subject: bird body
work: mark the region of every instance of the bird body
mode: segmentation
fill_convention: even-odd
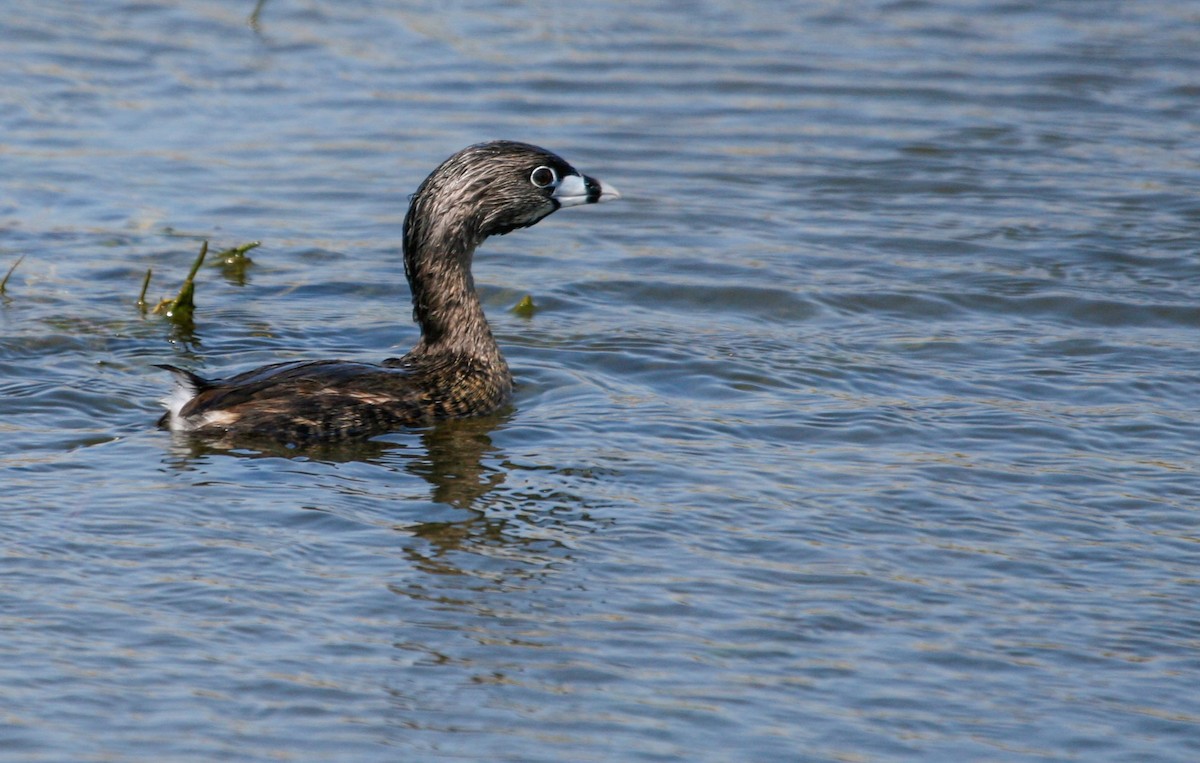
[[[509,401],[513,383],[510,370],[491,332],[474,287],[470,268],[475,249],[484,239],[534,224],[559,208],[620,198],[616,190],[580,173],[555,154],[525,143],[497,141],[468,147],[448,159],[426,178],[414,195],[404,222],[404,261],[421,338],[407,355],[375,364],[337,360],[298,361],[268,365],[224,379],[210,380],[171,365],[159,366],[175,374],[176,387],[164,401],[168,409],[160,421],[162,427],[228,441],[255,438],[299,445],[364,438],[416,425],[492,412]]]

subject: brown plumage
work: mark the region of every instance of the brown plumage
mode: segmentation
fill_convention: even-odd
[[[405,269],[412,294],[414,318],[421,330],[420,340],[406,356],[377,365],[337,360],[303,361],[270,365],[221,380],[209,380],[173,366],[161,365],[176,376],[176,388],[164,402],[169,409],[158,424],[163,427],[225,441],[264,439],[300,445],[367,437],[443,419],[485,414],[507,402],[513,386],[510,371],[492,335],[474,287],[470,269],[474,250],[485,238],[532,225],[559,208],[620,198],[616,190],[580,173],[555,154],[531,145],[506,140],[473,145],[446,160],[418,187],[405,218],[403,236]]]

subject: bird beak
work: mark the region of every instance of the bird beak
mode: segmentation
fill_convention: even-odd
[[[565,207],[609,201],[622,197],[616,188],[586,175],[572,174],[562,178],[552,197],[560,207]]]

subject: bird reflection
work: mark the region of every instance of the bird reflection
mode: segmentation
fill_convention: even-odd
[[[542,571],[570,556],[571,536],[596,529],[583,498],[552,491],[502,489],[512,470],[523,468],[508,458],[493,444],[492,433],[509,421],[510,411],[494,415],[445,421],[431,427],[397,433],[382,439],[291,449],[273,442],[257,443],[255,449],[231,446],[181,433],[171,434],[174,445],[167,461],[175,470],[190,471],[199,468],[200,462],[217,454],[242,458],[283,458],[321,463],[371,463],[419,477],[430,486],[430,501],[465,512],[461,518],[446,519],[443,512],[437,521],[400,523],[393,528],[404,537],[402,551],[417,568],[432,574],[491,578],[497,568],[510,583]],[[538,472],[557,471],[533,465]],[[397,499],[412,500],[412,494]]]
[[[484,495],[502,485],[505,479],[504,471],[484,464],[496,451],[489,434],[509,419],[508,412],[482,417],[446,421],[430,427],[402,432],[385,439],[316,445],[303,448],[293,448],[270,441],[234,444],[181,433],[171,433],[173,447],[167,462],[181,471],[194,468],[193,462],[214,455],[226,455],[241,458],[286,458],[331,463],[365,462],[394,467],[398,465],[431,484],[431,500],[463,510],[471,510]],[[422,448],[411,448],[414,434],[421,440]]]
[[[471,509],[486,494],[504,483],[505,472],[484,465],[485,456],[496,452],[489,434],[508,416],[488,416],[446,421],[423,432],[422,439],[425,449],[424,458],[414,458],[405,465],[408,471],[425,479],[432,487],[432,501],[462,509]]]

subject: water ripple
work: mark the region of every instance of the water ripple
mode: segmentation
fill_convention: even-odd
[[[0,760],[427,759],[450,760],[1195,760],[1200,736],[1191,677],[1195,672],[1197,349],[1197,15],[1188,2],[1095,7],[1022,2],[597,4],[265,4],[258,32],[246,24],[252,4],[146,2],[70,6],[18,2],[4,18],[8,73],[0,83],[0,273],[25,254],[0,298],[0,530],[6,562],[0,600]],[[169,380],[151,364],[174,361],[216,376],[280,359],[334,356],[380,361],[415,341],[398,242],[406,199],[431,167],[461,145],[497,136],[541,142],[623,189],[622,204],[563,213],[519,235],[487,241],[474,266],[485,306],[518,380],[514,406],[494,416],[308,452],[215,449],[153,428]],[[201,270],[195,326],[181,332],[133,304],[149,267],[151,300],[174,294],[202,238],[224,247],[262,239],[246,271]],[[527,294],[537,307],[532,316],[509,312]]]

